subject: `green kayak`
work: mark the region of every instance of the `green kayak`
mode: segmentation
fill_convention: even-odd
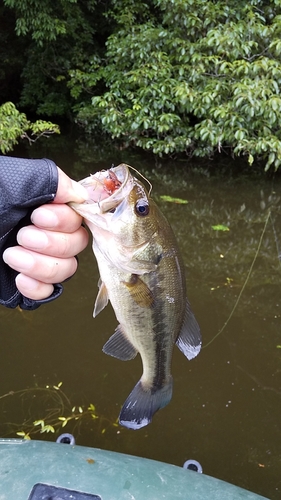
[[[266,498],[207,475],[172,465],[152,460],[104,450],[70,444],[41,441],[14,439],[0,439],[0,500],[159,500],[163,499],[168,500],[182,499],[191,500],[261,500]]]

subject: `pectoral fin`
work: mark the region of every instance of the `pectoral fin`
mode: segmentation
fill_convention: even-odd
[[[108,297],[108,293],[105,285],[100,278],[98,283],[99,289],[99,291],[96,299],[93,313],[93,317],[95,317],[105,308],[108,303],[109,298]]]
[[[118,325],[114,333],[105,344],[103,347],[103,352],[124,361],[134,359],[138,352],[125,335],[122,329],[121,325]]]
[[[187,301],[186,305],[186,309],[183,324],[180,333],[176,342],[176,344],[178,347],[189,360],[195,357],[199,354],[201,348],[202,342],[200,330],[199,326],[191,309],[189,302]]]
[[[133,299],[140,307],[144,308],[148,308],[153,307],[154,301],[153,294],[149,288],[140,277],[136,274],[132,274],[128,282],[123,281],[122,283],[126,286],[130,294]]]

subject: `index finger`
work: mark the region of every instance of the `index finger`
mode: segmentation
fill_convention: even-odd
[[[66,233],[71,233],[77,230],[81,226],[82,222],[82,217],[66,204],[60,204],[53,203],[49,204],[43,205],[33,211],[31,216],[31,220],[33,224],[42,229],[46,229],[56,231],[60,231]]]

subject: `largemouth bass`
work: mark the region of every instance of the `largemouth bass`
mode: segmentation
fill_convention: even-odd
[[[82,204],[71,203],[72,208],[82,215],[93,236],[93,250],[96,257],[100,273],[99,290],[94,308],[94,318],[105,307],[110,300],[119,324],[114,333],[102,348],[105,353],[122,360],[129,360],[140,354],[143,366],[143,374],[123,405],[119,417],[120,424],[130,429],[138,429],[150,423],[155,412],[168,404],[172,396],[173,381],[170,369],[174,344],[176,344],[188,359],[192,359],[199,353],[201,346],[201,336],[199,327],[186,298],[186,286],[184,268],[174,234],[168,222],[148,193],[143,184],[131,174],[128,165],[122,164],[109,170],[99,172],[79,182],[89,190],[89,200]]]

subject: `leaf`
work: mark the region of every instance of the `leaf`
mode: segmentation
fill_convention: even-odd
[[[168,195],[161,195],[160,198],[161,199],[166,202],[169,202],[179,204],[188,204],[188,201],[180,198],[172,197]]]
[[[39,426],[39,424],[42,428],[46,425],[45,424],[44,420],[37,420],[33,422],[34,427],[35,426]]]
[[[253,164],[254,158],[252,154],[249,154],[248,158],[248,162],[251,166]]]
[[[30,436],[28,435],[30,434],[28,434],[23,431],[20,431],[16,433],[18,436],[22,437],[26,440],[31,440]]]
[[[40,433],[45,433],[43,432],[50,433],[48,432],[55,433],[55,430],[53,426],[51,425],[45,425],[40,431]]]
[[[268,160],[265,166],[264,170],[267,171],[268,171],[269,168],[272,163],[274,162],[275,158],[275,152],[271,152],[268,157]]]
[[[212,225],[212,229],[216,231],[227,231],[231,230],[228,228],[230,227],[220,224],[216,225]]]

